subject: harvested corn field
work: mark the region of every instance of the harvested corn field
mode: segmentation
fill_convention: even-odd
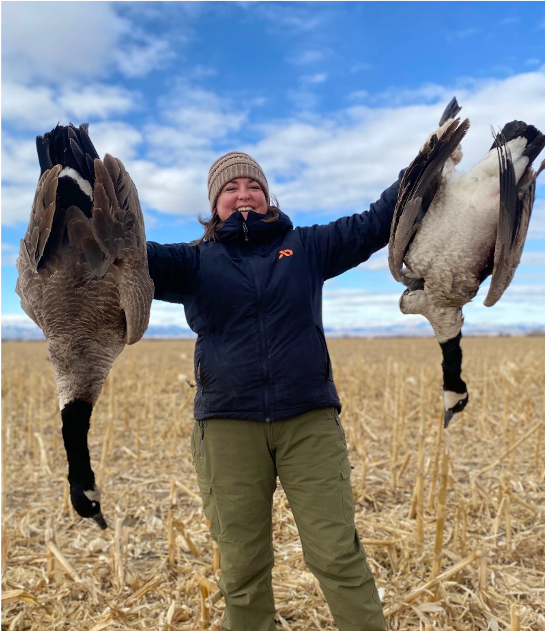
[[[344,339],[329,341],[335,379],[344,408],[341,417],[349,443],[358,530],[378,585],[391,630],[544,630],[545,622],[545,338],[463,338],[464,374],[470,399],[467,409],[442,431],[440,349],[433,339],[369,340]],[[89,439],[92,462],[102,494],[102,509],[110,528],[105,531],[74,513],[68,497],[67,468],[52,370],[45,343],[5,342],[2,349],[2,630],[101,631],[218,629],[223,607],[215,588],[218,559],[203,518],[189,442],[192,429],[193,367],[191,341],[145,341],[125,350],[115,364],[93,414]],[[274,501],[275,588],[278,628],[296,631],[336,629],[314,579],[305,567],[295,525],[284,494],[279,486]]]

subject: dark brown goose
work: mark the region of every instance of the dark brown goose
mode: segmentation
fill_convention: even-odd
[[[22,240],[17,266],[19,274],[16,288],[23,309],[42,330],[47,340],[56,381],[63,426],[63,436],[68,462],[68,475],[72,504],[80,516],[93,518],[103,529],[107,526],[101,512],[100,495],[91,466],[87,440],[92,410],[114,361],[126,344],[133,344],[140,339],[147,328],[154,286],[149,276],[143,218],[135,186],[121,162],[107,154],[102,162],[88,135],[88,125],[77,128],[71,124],[67,127],[59,126],[36,140],[41,172],[26,235]]]
[[[545,167],[545,160],[535,174],[531,166],[545,145],[545,137],[533,126],[520,121],[509,122],[496,136],[489,152],[468,173],[458,173],[455,168],[462,158],[460,143],[470,126],[467,119],[462,122],[455,118],[461,109],[454,97],[447,107],[441,119],[439,128],[429,139],[404,174],[392,223],[389,247],[389,266],[394,278],[408,287],[399,301],[402,313],[420,314],[427,318],[442,349],[444,422],[446,428],[454,413],[461,412],[468,402],[467,386],[461,377],[462,353],[461,349],[462,307],[473,299],[483,281],[492,273],[491,283],[484,304],[489,307],[496,303],[510,284],[520,260],[534,200],[536,178]]]

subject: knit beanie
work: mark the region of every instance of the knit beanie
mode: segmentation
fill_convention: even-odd
[[[229,152],[215,161],[210,169],[208,180],[208,188],[210,204],[212,212],[213,212],[220,193],[224,185],[234,179],[241,177],[248,177],[258,182],[262,188],[265,195],[266,202],[269,203],[269,196],[268,183],[263,171],[258,163],[245,153],[239,152]]]

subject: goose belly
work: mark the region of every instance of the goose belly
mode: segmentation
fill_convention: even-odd
[[[48,343],[56,380],[61,408],[67,402],[76,398],[94,402],[100,393],[104,381],[117,357],[124,348],[125,318],[119,303],[119,294],[114,275],[109,272],[101,279],[85,278],[78,269],[67,270],[63,269],[50,276],[43,291],[40,316]]]
[[[65,265],[54,271],[44,283],[41,313],[46,329],[44,333],[48,335],[48,328],[50,333],[87,332],[89,336],[98,339],[107,332],[123,332],[124,316],[121,308],[116,273],[108,271],[101,279],[91,276],[84,265]]]
[[[440,192],[426,213],[419,231],[405,257],[406,270],[404,275],[408,278],[423,278],[425,290],[436,303],[445,306],[461,306],[471,300],[475,295],[481,282],[486,275],[494,250],[497,232],[499,197],[493,193],[481,196],[466,192],[458,186],[452,186]]]

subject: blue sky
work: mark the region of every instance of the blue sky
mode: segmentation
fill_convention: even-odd
[[[39,172],[34,139],[58,124],[90,122],[90,135],[100,155],[111,153],[123,161],[137,186],[145,216],[148,239],[164,242],[190,241],[202,233],[197,217],[208,213],[206,181],[210,164],[230,149],[246,151],[261,164],[283,211],[298,225],[321,224],[368,207],[412,159],[435,126],[446,103],[455,95],[472,125],[463,147],[462,170],[468,170],[491,146],[490,126],[497,128],[513,119],[524,120],[545,131],[545,4],[535,2],[2,2],[2,322],[33,325],[21,310],[15,290],[18,244],[25,231]],[[424,318],[401,315],[397,306],[403,288],[390,277],[385,248],[360,267],[326,283],[323,321],[328,330],[390,326],[403,336]],[[493,309],[482,307],[486,285],[465,309],[466,327],[545,326],[545,175],[541,177],[523,258],[511,286]],[[181,306],[153,302],[151,323],[186,325]]]

